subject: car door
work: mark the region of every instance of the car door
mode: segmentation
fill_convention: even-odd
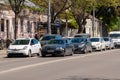
[[[35,46],[34,39],[32,39],[30,44],[31,48],[31,52],[32,54],[35,53],[35,49],[36,51]]]
[[[33,53],[38,53],[40,48],[40,45],[38,41],[39,40],[33,39],[34,44],[34,48],[35,52]]]
[[[88,47],[88,49],[86,50],[91,51],[92,51],[92,45],[90,39],[88,37],[87,42],[88,43],[86,43]]]
[[[103,49],[107,48],[106,47],[106,46],[105,42],[103,38],[101,38],[102,48]]]

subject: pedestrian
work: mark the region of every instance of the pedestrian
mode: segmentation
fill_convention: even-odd
[[[10,44],[11,43],[13,42],[9,39],[7,39],[6,42],[6,48],[8,48]]]
[[[39,42],[39,39],[37,34],[35,34],[34,38],[38,40]]]

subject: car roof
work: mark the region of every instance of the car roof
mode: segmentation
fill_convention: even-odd
[[[21,40],[32,39],[36,39],[34,38],[18,38],[15,40]]]
[[[47,35],[43,35],[46,36],[62,36],[58,34],[45,34]]]

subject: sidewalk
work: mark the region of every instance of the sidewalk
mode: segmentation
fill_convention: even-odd
[[[6,54],[6,49],[2,49],[4,50],[0,50],[0,55],[2,55]]]

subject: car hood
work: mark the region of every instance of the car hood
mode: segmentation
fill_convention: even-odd
[[[92,45],[96,45],[101,43],[100,42],[92,42]]]
[[[85,44],[85,42],[80,42],[82,43],[73,43],[73,45],[78,45]]]
[[[11,45],[10,44],[9,49],[22,49],[26,46],[29,46],[27,45]]]

